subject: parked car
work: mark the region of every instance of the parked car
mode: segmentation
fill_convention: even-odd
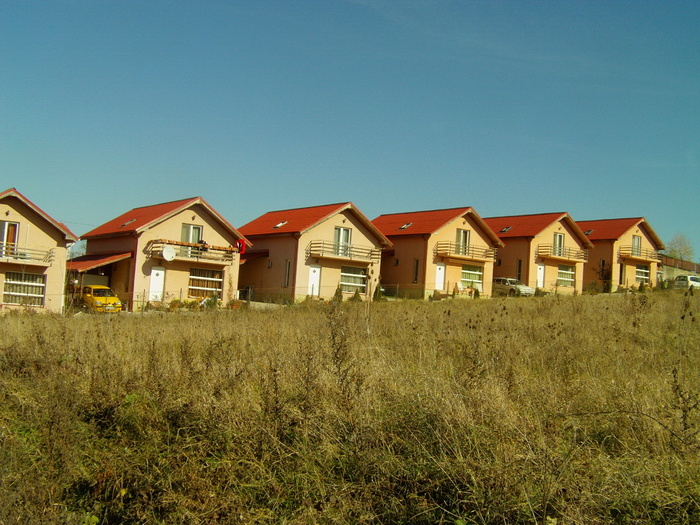
[[[493,278],[493,295],[502,295],[515,296],[519,295],[524,296],[534,296],[535,290],[514,278],[500,277]]]
[[[115,293],[109,287],[101,285],[91,285],[82,287],[81,296],[82,306],[91,311],[98,312],[121,312],[123,307],[121,302]]]
[[[675,288],[680,288],[684,289],[691,288],[700,288],[700,276],[692,275],[680,275],[675,278],[674,285]]]

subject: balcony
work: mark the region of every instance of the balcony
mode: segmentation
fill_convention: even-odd
[[[159,257],[167,261],[176,260],[186,261],[193,260],[216,263],[231,264],[238,250],[232,246],[224,247],[210,245],[203,242],[199,243],[191,243],[169,240],[160,239],[149,242],[149,254],[154,257]]]
[[[558,246],[550,244],[539,244],[537,247],[537,256],[545,258],[549,258],[577,262],[588,262],[588,251],[575,248],[569,248],[562,246]]]
[[[619,253],[620,257],[628,259],[633,259],[643,261],[652,261],[661,262],[662,256],[658,252],[648,249],[644,249],[629,245],[627,246],[620,246]]]
[[[42,249],[23,247],[13,243],[8,243],[0,242],[0,262],[22,264],[26,264],[49,267],[54,259],[54,249]]]
[[[470,260],[487,261],[496,259],[497,250],[493,248],[484,247],[451,242],[447,241],[440,241],[436,243],[434,250],[434,255],[446,258],[453,258],[463,260]]]
[[[328,258],[342,260],[350,260],[362,262],[379,262],[381,257],[381,249],[370,247],[342,244],[325,241],[318,240],[309,242],[306,248],[306,257]]]

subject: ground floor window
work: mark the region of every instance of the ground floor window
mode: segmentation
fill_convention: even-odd
[[[650,267],[647,265],[636,265],[636,275],[635,277],[636,283],[640,283],[649,284],[650,282]]]
[[[6,272],[4,281],[3,302],[7,304],[11,304],[31,306],[44,306],[45,296],[45,276],[41,274],[35,274],[20,272]]]
[[[483,293],[483,267],[474,265],[462,265],[461,283],[464,288],[474,288]]]
[[[212,297],[222,298],[223,284],[223,270],[213,269],[191,268],[190,273],[189,286],[188,293],[190,297]]]
[[[558,265],[557,286],[575,287],[575,266],[567,265]]]
[[[341,275],[340,284],[342,292],[349,292],[353,293],[358,290],[360,294],[366,292],[366,285],[367,273],[365,268],[342,266],[341,269]]]

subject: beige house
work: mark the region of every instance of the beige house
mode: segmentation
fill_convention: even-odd
[[[241,233],[254,244],[255,249],[244,254],[240,277],[241,288],[246,287],[250,297],[259,300],[294,301],[302,300],[307,297],[326,299],[332,298],[339,287],[347,298],[358,292],[363,299],[370,300],[379,282],[379,269],[382,249],[391,245],[390,241],[350,202],[312,207],[268,212],[240,228]]]
[[[493,272],[497,249],[505,246],[472,207],[446,209],[381,215],[371,222],[393,243],[393,247],[384,251],[381,266],[381,282],[386,294],[401,297],[429,297],[436,293],[441,296],[450,295],[457,297],[475,297],[477,289],[480,296],[491,296]]]
[[[637,218],[612,219],[577,221],[578,226],[594,244],[594,248],[590,249],[588,262],[584,265],[584,282],[586,286],[593,284],[600,287],[603,291],[614,291],[621,287],[629,288],[644,285],[656,286],[659,278],[661,258],[659,251],[666,249],[663,243],[644,217]]]
[[[506,245],[499,252],[494,270],[494,277],[510,277],[518,279],[527,285],[545,292],[570,293],[580,293],[583,289],[583,281],[584,264],[588,259],[588,251],[594,246],[567,212],[485,218],[485,222]]]
[[[74,234],[64,225],[56,221],[13,188],[0,193],[0,281],[2,288],[2,299],[0,309],[28,308],[54,312],[62,312],[64,307],[67,246],[77,240]]]
[[[187,199],[133,209],[81,236],[87,242],[86,255],[69,261],[68,267],[79,284],[108,284],[131,311],[149,303],[169,303],[173,301],[201,301],[212,296],[226,303],[237,298],[238,275],[240,254],[250,243],[200,196]]]

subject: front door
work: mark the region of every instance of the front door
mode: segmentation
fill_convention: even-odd
[[[440,291],[444,290],[445,284],[445,270],[446,266],[445,263],[437,263],[436,268],[435,289]]]
[[[310,265],[309,281],[308,288],[308,295],[312,297],[320,295],[320,287],[321,265]]]
[[[543,264],[538,264],[537,271],[537,282],[536,286],[541,289],[545,288],[544,287],[545,279],[545,265]]]
[[[165,268],[163,267],[155,266],[151,268],[150,284],[149,297],[149,301],[162,301],[164,293],[165,273]]]

